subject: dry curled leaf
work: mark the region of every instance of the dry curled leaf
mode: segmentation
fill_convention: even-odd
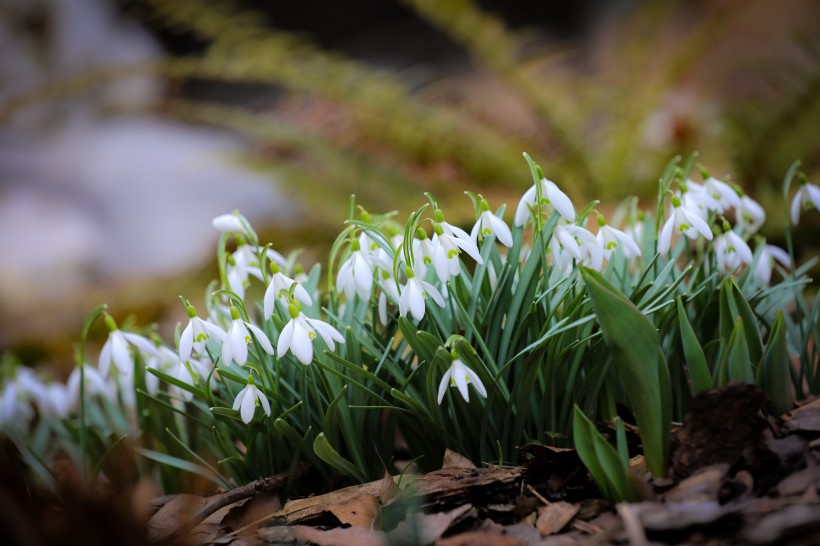
[[[370,493],[364,493],[345,501],[329,506],[328,509],[341,523],[355,527],[372,528],[373,524],[379,513],[380,505],[378,498]]]
[[[539,508],[535,525],[542,536],[545,536],[557,533],[562,529],[573,519],[580,509],[578,505],[565,502],[556,502]]]

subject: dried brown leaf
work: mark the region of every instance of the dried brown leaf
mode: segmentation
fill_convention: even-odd
[[[147,524],[149,531],[149,538],[153,539],[165,534],[176,529],[182,524],[186,523],[204,507],[207,501],[204,497],[198,495],[186,494],[179,494],[160,508],[151,518]]]
[[[400,490],[396,482],[396,480],[389,472],[385,471],[385,474],[382,480],[381,480],[377,496],[382,505],[386,505],[392,501],[398,494]]]
[[[382,546],[386,545],[385,534],[381,531],[372,530],[360,527],[338,528],[323,530],[307,526],[294,526],[290,528],[292,536],[298,540],[322,546]]]
[[[474,531],[462,533],[457,535],[442,539],[436,542],[436,546],[522,546],[528,543],[514,537],[483,532]]]
[[[464,468],[473,469],[477,467],[466,457],[456,452],[449,449],[446,449],[444,454],[442,466],[443,469],[450,468]]]
[[[578,505],[565,502],[555,502],[538,508],[538,515],[535,525],[542,536],[545,536],[557,533],[562,529],[573,519],[580,509]]]
[[[364,493],[343,502],[329,506],[328,509],[341,523],[356,527],[372,528],[374,521],[379,514],[380,506],[378,498],[372,494]]]

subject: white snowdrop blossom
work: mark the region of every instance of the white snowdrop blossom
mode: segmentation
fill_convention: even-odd
[[[711,210],[718,213],[723,213],[723,208],[718,200],[708,193],[702,185],[688,179],[685,183],[680,183],[680,189],[676,194],[680,199],[683,207],[696,214],[706,221]]]
[[[254,334],[257,340],[264,351],[271,355],[274,355],[274,351],[270,341],[264,332],[259,328],[249,322],[241,320],[239,312],[235,306],[230,308],[232,320],[231,324],[226,334],[222,347],[222,362],[224,366],[228,366],[233,361],[241,366],[246,364],[248,356],[248,350],[247,345],[252,342],[250,331]]]
[[[457,387],[465,402],[469,402],[469,396],[468,383],[472,384],[476,391],[483,397],[487,398],[487,392],[483,384],[477,374],[454,355],[450,367],[443,376],[438,389],[438,403],[441,405],[448,385]]]
[[[362,301],[369,301],[372,289],[373,279],[373,269],[365,254],[357,240],[351,241],[352,252],[339,269],[336,280],[336,288],[338,292],[343,292],[350,302],[356,294]]]
[[[283,329],[279,337],[277,349],[281,359],[289,350],[303,365],[310,365],[313,359],[313,341],[318,334],[324,341],[331,351],[335,350],[335,342],[345,343],[344,337],[333,327],[321,320],[308,318],[300,310],[298,303],[289,304],[289,311],[292,318]]]
[[[566,271],[568,262],[573,258],[578,262],[598,271],[602,270],[604,253],[595,235],[584,228],[573,224],[559,224],[555,227],[549,247],[553,257],[553,262],[559,270]]]
[[[720,205],[720,210],[717,211],[722,213],[731,208],[739,208],[741,205],[741,201],[736,191],[728,184],[710,176],[704,182],[703,187],[706,193]]]
[[[441,293],[432,285],[416,276],[412,269],[408,267],[406,271],[408,279],[406,284],[402,289],[399,300],[399,310],[401,316],[406,316],[408,312],[418,321],[422,319],[426,311],[425,299],[428,297],[432,298],[439,306],[444,307],[445,303]]]
[[[128,345],[132,345],[144,355],[149,356],[156,352],[154,344],[146,338],[140,335],[129,332],[124,332],[118,329],[112,317],[106,315],[105,322],[109,330],[109,336],[100,353],[98,367],[102,376],[108,376],[112,361],[121,375],[128,376],[134,368],[134,361]]]
[[[425,266],[419,270],[424,271],[432,264],[437,276],[442,284],[446,283],[453,274],[448,258],[448,256],[441,244],[440,240],[435,234],[432,239],[427,237],[426,232],[420,228],[417,231],[418,235],[414,242],[414,251],[416,263]]]
[[[245,289],[250,283],[248,277],[252,276],[260,280],[264,279],[261,267],[259,256],[262,249],[256,246],[248,244],[242,244],[227,258],[227,276],[228,288],[244,300]],[[282,267],[287,266],[287,260],[278,252],[268,247],[264,254],[266,258]]]
[[[801,209],[806,210],[813,208],[820,210],[820,187],[810,183],[803,181],[798,191],[791,202],[790,213],[791,221],[793,225],[798,226]]]
[[[238,393],[231,409],[240,411],[240,417],[245,424],[249,424],[253,418],[255,413],[257,400],[258,400],[267,416],[271,416],[271,411],[269,402],[266,396],[255,384],[253,376],[249,376],[247,385]]]
[[[16,371],[16,375],[12,378],[7,378],[0,393],[0,427],[4,428],[11,427],[20,427],[25,425],[31,421],[34,416],[34,412],[31,402],[31,395],[25,387],[24,381],[20,381],[22,374],[33,374],[29,368],[21,367]]]
[[[447,256],[448,260],[457,260],[458,253],[465,252],[479,264],[483,264],[483,260],[481,256],[477,245],[473,237],[472,237],[463,230],[446,222],[443,213],[440,209],[436,209],[435,216],[434,230],[439,239],[439,243]]]
[[[283,274],[276,262],[271,262],[271,275],[268,287],[264,295],[263,316],[269,319],[273,314],[276,298],[287,305],[287,300],[286,295],[293,285],[293,296],[305,305],[312,305],[312,299],[306,290],[294,280]]]
[[[165,371],[168,375],[183,383],[191,386],[195,386],[197,382],[197,377],[203,381],[207,378],[210,372],[210,366],[200,360],[192,359],[184,361],[178,359]],[[168,386],[172,392],[181,397],[186,401],[191,401],[193,398],[193,393],[185,389],[175,385]]]
[[[756,233],[764,223],[766,216],[765,211],[761,205],[746,195],[740,196],[740,205],[737,209],[737,221],[745,233],[750,234]]]
[[[479,204],[480,215],[470,234],[473,241],[477,243],[479,235],[484,238],[495,235],[499,242],[508,247],[511,247],[513,243],[512,234],[509,227],[503,220],[492,213],[486,200],[482,199]]]
[[[576,218],[574,206],[568,196],[553,182],[545,178],[540,179],[541,191],[541,197],[544,204],[550,205],[565,219],[569,222],[574,222]],[[525,192],[518,204],[514,219],[514,226],[524,226],[531,217],[531,209],[537,210],[537,187],[534,185]]]
[[[786,251],[781,248],[774,245],[764,244],[757,263],[753,272],[755,277],[767,286],[770,284],[773,268],[776,261],[786,268],[790,268],[791,262],[789,255]]]
[[[245,226],[249,224],[245,218],[237,211],[233,211],[232,213],[222,214],[212,219],[212,226],[219,231],[225,233],[243,233],[246,231]]]
[[[598,217],[599,229],[596,235],[596,239],[601,247],[604,259],[609,260],[614,250],[619,249],[627,259],[631,259],[641,255],[640,249],[634,240],[627,234],[623,231],[613,228],[607,224],[603,216],[599,214]]]
[[[743,264],[751,264],[753,256],[751,250],[746,242],[737,234],[729,229],[726,225],[723,234],[716,237],[713,243],[713,248],[718,268],[729,273],[736,271]]]
[[[190,358],[194,350],[199,354],[205,354],[205,348],[207,341],[211,336],[224,343],[226,333],[223,329],[209,321],[198,317],[194,306],[188,305],[186,309],[189,319],[188,323],[181,333],[179,343],[179,359],[185,361]]]
[[[70,374],[66,382],[67,390],[71,398],[70,407],[75,407],[78,405],[80,396],[80,386],[81,372],[84,376],[84,390],[86,396],[97,396],[112,397],[113,391],[98,369],[87,364],[83,366],[76,366]]]
[[[684,235],[688,238],[692,239],[696,238],[699,234],[708,240],[712,240],[713,236],[712,232],[707,223],[696,213],[682,206],[679,198],[676,196],[672,198],[673,212],[667,220],[662,229],[658,242],[658,251],[664,254],[669,252],[671,245],[671,238],[673,230]]]

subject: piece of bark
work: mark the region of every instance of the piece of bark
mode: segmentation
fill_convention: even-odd
[[[328,509],[341,523],[355,527],[373,528],[376,519],[380,510],[380,504],[378,498],[371,494],[363,493],[344,502],[329,506]]]

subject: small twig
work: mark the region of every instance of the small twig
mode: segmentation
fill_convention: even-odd
[[[245,485],[208,498],[206,504],[186,522],[165,535],[157,539],[154,543],[171,543],[188,533],[208,517],[220,509],[236,502],[261,494],[274,492],[282,488],[289,479],[302,476],[306,471],[309,465],[301,462],[292,473],[286,472],[254,481]]]
[[[648,541],[642,524],[638,516],[632,507],[626,503],[618,503],[616,506],[617,513],[621,518],[631,546],[648,546]]]
[[[533,486],[529,485],[527,485],[527,490],[545,505],[550,505],[551,503],[550,501],[537,492]]]

